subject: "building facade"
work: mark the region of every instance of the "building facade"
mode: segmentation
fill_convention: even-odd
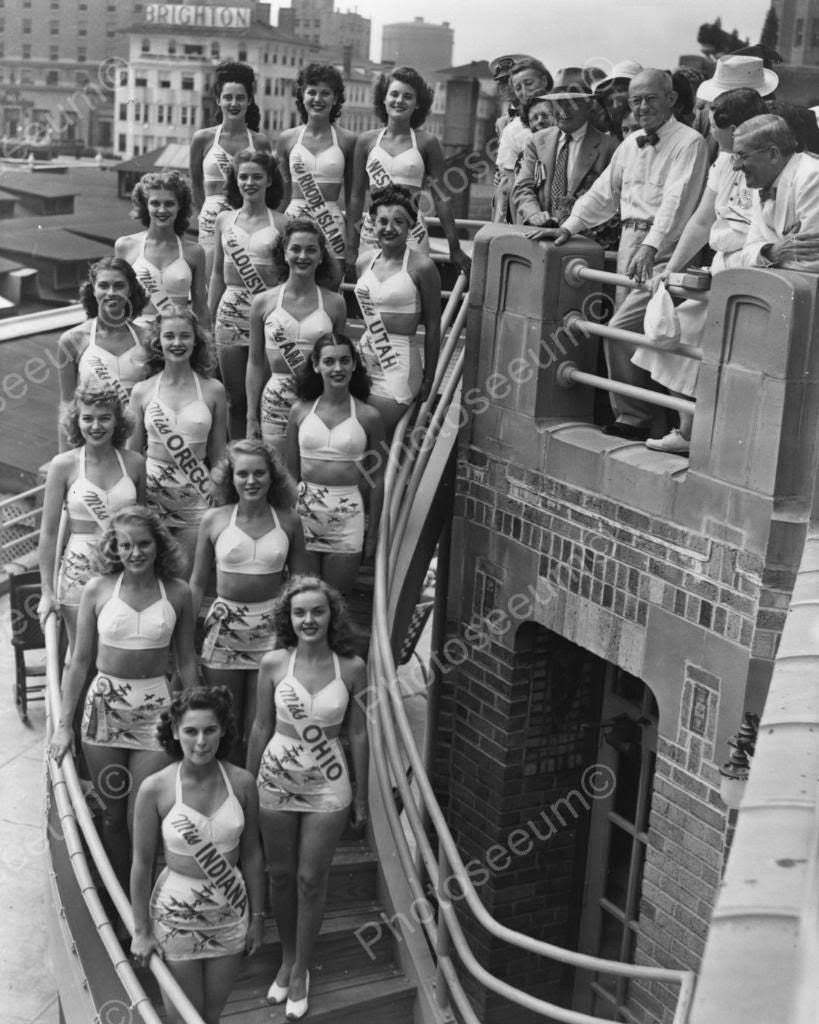
[[[125,31],[143,5],[135,0],[81,0],[75,4],[60,0],[18,0],[0,5],[0,132],[5,156],[25,156],[29,146],[61,142],[81,147],[111,148],[113,141],[113,100],[116,83],[129,51]]]
[[[287,34],[299,37],[321,47],[331,49],[340,55],[347,48],[355,61],[368,61],[370,57],[371,21],[355,12],[334,11],[334,0],[291,0],[291,7],[280,7],[278,18],[279,29]]]
[[[382,49],[381,58],[383,62],[414,67],[426,75],[451,66],[454,41],[454,32],[447,21],[440,25],[425,22],[422,17],[415,17],[413,21],[387,24],[382,29]]]
[[[118,155],[129,158],[170,143],[187,142],[196,129],[215,123],[216,104],[212,91],[214,67],[223,60],[235,60],[250,63],[257,75],[256,101],[261,111],[261,130],[272,135],[297,123],[298,117],[293,97],[294,85],[300,68],[312,59],[317,49],[302,39],[289,36],[267,24],[267,6],[262,4],[234,2],[215,7],[183,4],[146,4],[141,18],[131,28],[127,68],[121,74],[115,97],[115,145]]]

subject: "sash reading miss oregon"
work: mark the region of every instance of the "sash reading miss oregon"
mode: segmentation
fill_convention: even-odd
[[[206,466],[193,451],[190,446],[181,435],[174,430],[158,403],[153,401],[147,407],[146,414],[151,420],[172,460],[201,495],[210,501],[210,475]]]

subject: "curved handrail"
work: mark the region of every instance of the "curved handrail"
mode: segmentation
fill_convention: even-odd
[[[463,367],[463,352],[456,359],[451,377],[432,416],[430,402],[424,403],[417,419],[426,426],[431,441],[415,451],[403,447],[406,416],[394,438],[385,482],[384,523],[377,548],[369,678],[374,700],[371,728],[374,769],[389,828],[414,900],[426,900],[422,881],[393,799],[393,785],[403,805],[407,825],[435,893],[439,911],[437,924],[425,914],[421,921],[434,958],[439,959],[438,982],[446,985],[458,1010],[469,1000],[456,972],[451,971],[448,947],[451,939],[461,964],[480,984],[518,1005],[565,1024],[595,1024],[600,1020],[538,999],[498,979],[480,965],[472,953],[444,885],[454,878],[466,906],[489,934],[523,950],[579,968],[631,978],[679,985],[675,1024],[681,1024],[686,1019],[694,988],[694,972],[616,962],[564,949],[499,924],[485,908],[472,883],[432,789],[400,696],[390,638],[396,603],[403,581],[391,574],[404,541],[412,505],[422,481],[425,466],[451,408],[459,404],[455,396]],[[454,349],[454,329],[444,348],[435,381],[442,381]],[[442,871],[424,827],[427,820],[434,831],[440,853]],[[408,759],[412,769],[413,785],[406,780],[403,757]]]

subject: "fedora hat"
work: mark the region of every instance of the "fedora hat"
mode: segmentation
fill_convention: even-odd
[[[521,60],[533,59],[527,55],[521,54],[512,54],[510,55],[503,55],[496,58],[489,62],[489,66],[490,72],[496,81],[501,81],[508,78],[512,67]]]
[[[613,65],[609,74],[604,77],[595,83],[593,87],[595,93],[604,91],[612,86],[615,80],[622,79],[630,80],[638,74],[643,71],[643,66],[637,61],[630,59],[626,59]]]
[[[560,69],[556,72],[555,80],[552,89],[541,98],[548,100],[566,100],[587,98],[592,100],[593,94],[589,84],[587,72],[578,66]]]
[[[726,55],[719,58],[713,77],[703,82],[697,89],[697,99],[711,101],[723,93],[734,89],[747,88],[755,90],[762,96],[767,96],[777,88],[779,80],[775,72],[765,68],[762,58],[754,56],[738,55]]]

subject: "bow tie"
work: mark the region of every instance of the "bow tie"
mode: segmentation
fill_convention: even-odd
[[[764,203],[770,200],[775,200],[777,191],[775,187],[771,187],[769,188],[763,188],[759,190],[760,203]]]
[[[657,132],[651,132],[637,138],[636,142],[638,147],[642,149],[647,145],[656,146],[659,141],[659,136]]]

